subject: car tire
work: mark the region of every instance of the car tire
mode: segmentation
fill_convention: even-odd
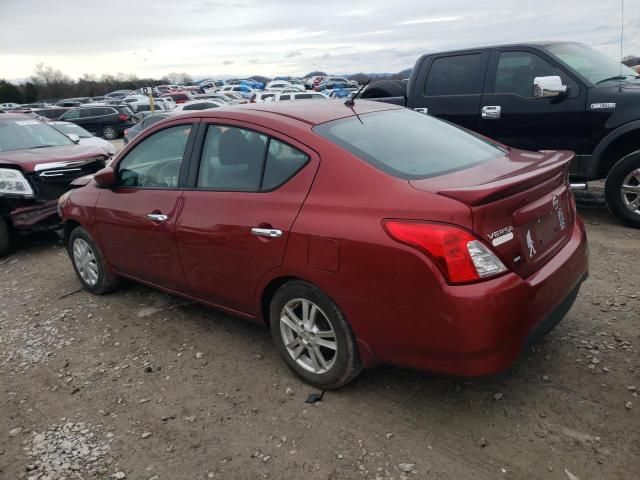
[[[629,226],[636,228],[640,228],[640,149],[625,156],[615,164],[608,174],[605,185],[605,199],[610,210],[624,223]]]
[[[0,258],[5,256],[10,252],[12,244],[12,237],[9,225],[4,217],[0,217]]]
[[[87,231],[82,227],[76,227],[69,236],[67,247],[68,253],[75,271],[84,289],[99,295],[107,293],[116,289],[119,283],[119,279],[110,270],[104,261],[104,257]]]
[[[102,135],[104,139],[109,140],[115,140],[117,139],[119,135],[118,131],[116,127],[112,125],[107,125],[102,128]]]
[[[400,97],[406,97],[407,88],[405,83],[401,81],[391,80],[381,80],[372,83],[365,88],[361,95],[362,99],[373,98]]]
[[[349,383],[361,373],[362,367],[354,336],[344,315],[339,308],[323,291],[306,282],[296,280],[285,283],[275,294],[270,304],[270,326],[273,339],[279,352],[289,367],[307,383],[321,389],[337,389]]]

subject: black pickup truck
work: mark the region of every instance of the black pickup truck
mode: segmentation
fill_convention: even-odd
[[[562,42],[543,42],[534,44],[516,44],[425,54],[418,59],[407,83],[384,80],[372,83],[362,92],[361,97],[399,104],[433,115],[484,135],[512,147],[531,150],[567,149],[577,153],[571,169],[572,182],[583,182],[606,178],[606,200],[610,209],[626,224],[640,229],[640,76],[633,70],[583,44]]]

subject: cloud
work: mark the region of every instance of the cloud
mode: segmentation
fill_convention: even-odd
[[[122,71],[143,77],[160,76],[170,70],[189,72],[192,76],[295,75],[318,69],[338,74],[354,72],[391,72],[410,67],[421,53],[474,46],[538,40],[542,36],[557,40],[581,41],[615,58],[619,57],[620,10],[607,2],[592,0],[493,0],[476,1],[462,0],[373,0],[346,3],[342,0],[325,0],[321,7],[317,3],[294,0],[187,0],[164,2],[159,9],[155,0],[110,0],[108,10],[85,0],[54,2],[50,0],[0,0],[0,62],[3,78],[25,78],[32,74],[36,64],[43,62],[76,78],[85,72],[96,75]],[[640,2],[626,2],[624,54],[640,54]]]

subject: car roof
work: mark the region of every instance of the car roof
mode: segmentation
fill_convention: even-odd
[[[208,111],[199,111],[199,116],[218,116],[220,111],[249,112],[267,117],[271,114],[279,115],[295,119],[311,125],[316,125],[338,119],[372,112],[405,108],[399,106],[376,101],[356,100],[353,107],[346,106],[343,101],[335,101],[319,102],[312,100],[298,100],[294,102],[271,102],[239,105],[231,107],[223,107],[219,109]]]
[[[437,56],[453,53],[472,51],[483,50],[509,48],[545,47],[557,44],[562,44],[579,43],[581,42],[563,41],[534,41],[530,42],[523,42],[502,44],[488,45],[466,46],[459,49],[451,49],[444,51],[437,51],[425,53],[421,58],[426,56],[439,55]]]

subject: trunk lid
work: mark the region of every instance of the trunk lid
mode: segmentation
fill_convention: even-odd
[[[498,254],[506,266],[524,278],[540,268],[550,260],[569,240],[576,216],[575,205],[568,181],[569,164],[575,155],[571,152],[561,151],[528,152],[512,149],[504,156],[468,169],[429,179],[413,180],[409,182],[414,188],[437,193],[464,203],[471,209],[473,220],[473,231],[481,238]]]

